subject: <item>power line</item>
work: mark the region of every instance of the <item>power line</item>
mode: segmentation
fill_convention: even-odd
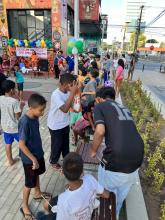
[[[150,29],[154,28],[152,29],[165,29],[165,27],[153,27],[141,26],[143,28]],[[109,24],[106,26],[111,27],[122,27],[125,25],[113,24]],[[135,28],[139,26],[136,25],[128,25],[128,29],[130,27],[135,27]]]
[[[163,11],[156,16],[153,20],[149,22],[146,26],[150,26],[151,25],[157,21],[159,19],[165,14],[165,8]]]

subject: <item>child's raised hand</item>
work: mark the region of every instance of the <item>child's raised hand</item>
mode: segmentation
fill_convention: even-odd
[[[78,82],[77,81],[73,81],[72,87],[71,85],[70,88],[70,92],[75,94],[77,91],[79,87],[78,86]]]

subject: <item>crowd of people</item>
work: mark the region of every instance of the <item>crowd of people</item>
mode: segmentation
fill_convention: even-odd
[[[54,61],[55,74],[59,79],[59,87],[52,93],[47,122],[47,125],[50,133],[51,141],[49,163],[56,172],[62,172],[68,181],[65,191],[58,196],[53,198],[51,194],[41,191],[39,176],[46,171],[42,141],[39,129],[39,119],[44,113],[48,101],[41,95],[36,93],[31,95],[28,101],[28,111],[22,114],[24,105],[22,92],[24,80],[20,65],[16,64],[13,66],[16,79],[16,83],[2,75],[1,86],[0,106],[1,116],[1,124],[4,135],[4,140],[6,147],[6,155],[10,166],[14,165],[17,161],[12,157],[12,145],[15,139],[19,144],[19,155],[22,161],[25,178],[25,184],[23,190],[23,202],[20,210],[26,220],[37,220],[51,219],[64,220],[90,220],[94,210],[100,205],[97,196],[105,198],[109,198],[109,191],[115,192],[116,198],[116,215],[118,219],[122,204],[132,186],[136,180],[138,170],[142,163],[143,159],[144,149],[143,142],[137,130],[130,112],[127,108],[115,101],[119,96],[121,84],[124,77],[124,70],[126,65],[126,60],[124,56],[118,57],[116,53],[112,58],[108,53],[103,59],[98,55],[80,55],[78,67],[79,71],[78,75],[74,74],[74,57],[64,57],[61,50],[56,55]],[[72,142],[76,147],[79,139],[85,142],[89,133],[94,135],[93,142],[90,151],[90,157],[99,159],[100,163],[98,171],[98,181],[91,175],[84,175],[83,170],[83,161],[81,155],[70,151],[70,129],[73,133]],[[36,219],[29,208],[29,198],[32,187],[34,190],[33,199],[38,202],[44,198],[48,201],[43,205],[50,214],[38,213]],[[104,138],[105,140],[105,148],[102,158],[98,158],[97,152]],[[35,52],[33,55],[33,68],[36,67],[37,58]],[[15,90],[17,84],[19,95],[18,99],[15,98]],[[132,67],[130,65],[129,74],[129,78],[131,75]],[[60,163],[61,156],[65,159]],[[131,61],[133,66],[135,61]]]

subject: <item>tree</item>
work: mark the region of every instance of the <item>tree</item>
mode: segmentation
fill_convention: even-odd
[[[165,48],[165,42],[161,42],[160,44],[160,48]]]
[[[149,39],[145,42],[148,43],[160,43],[155,39]]]
[[[145,45],[146,40],[146,36],[142,33],[140,33],[138,41],[138,47],[144,47]],[[134,50],[135,40],[135,32],[133,33],[131,33],[130,42],[130,49],[133,50]]]
[[[108,49],[110,49],[111,45],[107,44],[109,43],[103,42],[102,41],[101,48],[106,51]]]

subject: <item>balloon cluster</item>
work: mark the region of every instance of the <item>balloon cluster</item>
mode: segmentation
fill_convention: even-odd
[[[83,52],[83,41],[80,39],[71,38],[68,42],[67,46],[67,50],[68,54],[73,54],[74,47],[75,49],[76,47],[79,54]]]
[[[35,41],[29,41],[25,39],[25,40],[9,39],[8,40],[8,46],[13,47],[26,47],[37,48],[35,47],[40,48],[40,47],[43,48],[49,48],[47,49],[53,48],[53,46],[52,41],[47,39],[48,40],[42,40],[44,39]]]

